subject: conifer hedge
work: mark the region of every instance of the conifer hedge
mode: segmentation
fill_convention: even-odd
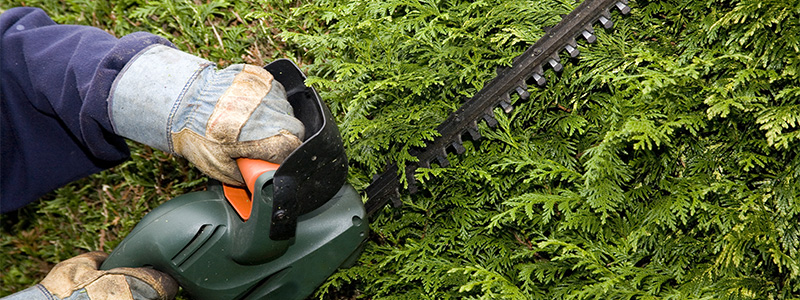
[[[800,299],[800,0],[739,0],[653,1],[631,1],[632,15],[623,17],[614,11],[615,28],[598,31],[598,43],[583,46],[578,60],[562,59],[566,66],[559,75],[548,71],[546,88],[532,88],[530,100],[515,99],[511,114],[496,112],[498,127],[481,125],[482,140],[465,142],[466,154],[450,156],[451,166],[417,170],[420,192],[403,196],[403,208],[383,210],[371,224],[372,233],[358,265],[335,274],[314,296],[321,299]],[[570,0],[318,0],[294,3],[283,1],[142,1],[30,0],[50,8],[60,22],[76,22],[102,27],[118,35],[141,29],[164,35],[185,50],[222,63],[289,57],[300,62],[337,117],[351,163],[350,182],[361,192],[388,161],[404,163],[414,160],[407,152],[436,136],[434,128],[493,76],[497,67],[506,66],[578,4]],[[139,146],[132,162],[62,190],[13,217],[24,221],[14,223],[5,217],[3,232],[17,234],[0,238],[1,258],[3,291],[37,282],[37,256],[50,264],[85,250],[111,250],[149,206],[199,186],[204,181],[184,163]],[[60,228],[36,214],[80,219],[60,229],[74,233],[54,237],[50,228]],[[130,212],[108,200],[127,197],[134,201]],[[39,246],[33,240],[53,237]],[[80,12],[89,4],[96,13]],[[279,47],[267,53],[265,44]]]
[[[334,293],[338,289],[354,289],[371,299],[800,299],[800,96],[800,1],[706,1],[635,1],[631,17],[614,16],[616,28],[599,32],[598,43],[581,48],[582,55],[560,74],[549,73],[547,88],[533,89],[530,101],[517,100],[512,114],[500,114],[497,128],[482,127],[483,141],[467,143],[465,155],[450,155],[451,166],[419,170],[415,176],[424,183],[421,193],[403,196],[404,208],[385,210],[372,225],[373,236],[358,266],[335,275],[318,293]],[[318,0],[294,10],[294,17],[321,21],[317,31],[284,31],[283,38],[308,50],[310,83],[318,88],[338,115],[352,167],[351,181],[361,189],[388,161],[409,162],[408,150],[435,136],[434,127],[493,76],[496,67],[507,65],[578,3],[555,0],[404,0],[370,1]]]

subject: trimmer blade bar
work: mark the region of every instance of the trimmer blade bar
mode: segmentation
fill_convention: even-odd
[[[446,119],[436,130],[441,134],[420,151],[412,153],[420,161],[407,163],[405,170],[409,193],[417,192],[416,181],[413,176],[418,167],[429,167],[431,163],[437,163],[441,166],[449,165],[447,158],[448,150],[460,154],[465,151],[462,145],[462,137],[466,136],[475,140],[481,138],[477,128],[477,122],[484,120],[490,128],[497,124],[493,111],[495,107],[500,107],[507,113],[513,110],[510,95],[517,94],[522,101],[529,98],[528,83],[545,86],[546,82],[543,70],[550,69],[559,73],[563,68],[559,55],[563,51],[573,58],[580,56],[576,39],[582,39],[591,44],[597,40],[593,26],[598,23],[607,29],[612,27],[611,10],[615,8],[623,14],[631,12],[626,0],[586,0],[565,17],[555,26],[547,30],[546,34],[519,56],[512,61],[512,67],[499,70],[498,75]],[[403,189],[397,164],[391,163],[386,167],[384,172],[375,176],[373,181],[366,191],[369,199],[366,204],[367,214],[371,217],[391,200],[395,207],[402,205],[398,194]]]

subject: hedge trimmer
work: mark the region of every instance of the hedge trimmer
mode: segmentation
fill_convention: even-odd
[[[478,122],[483,120],[490,126],[497,125],[492,111],[499,106],[507,113],[512,110],[511,100],[514,93],[524,100],[529,98],[528,85],[545,86],[545,69],[560,72],[563,67],[560,62],[562,52],[573,58],[579,55],[577,39],[592,43],[597,39],[592,26],[598,23],[605,28],[612,28],[611,10],[616,9],[625,15],[630,11],[626,0],[585,0],[525,52],[513,60],[511,67],[500,69],[494,78],[436,128],[439,135],[425,147],[411,153],[419,161],[407,163],[401,171],[397,164],[389,164],[366,189],[368,200],[364,205],[359,194],[346,182],[347,162],[340,134],[329,111],[313,88],[305,86],[303,73],[289,60],[277,60],[266,67],[285,88],[296,115],[306,126],[304,141],[280,166],[241,158],[238,163],[247,183],[246,189],[212,183],[207,190],[183,195],[167,202],[148,213],[102,265],[102,269],[149,266],[170,274],[193,299],[304,299],[338,268],[348,266],[356,261],[368,234],[368,220],[390,201],[396,206],[401,206],[399,194],[406,183],[410,194],[417,191],[414,173],[420,167],[429,168],[431,163],[448,166],[447,151],[463,154],[462,138],[479,139]]]

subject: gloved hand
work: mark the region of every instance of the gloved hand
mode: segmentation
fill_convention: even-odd
[[[35,300],[40,299],[55,300],[122,300],[145,299],[149,300],[160,299],[173,299],[177,291],[178,285],[172,278],[165,274],[155,270],[146,268],[117,268],[106,271],[99,271],[98,268],[108,256],[105,252],[89,252],[58,263],[39,284],[2,299],[5,300]]]
[[[304,134],[303,124],[293,116],[293,109],[287,100],[284,88],[269,72],[260,67],[249,65],[234,65],[218,71],[213,63],[163,45],[155,45],[144,50],[127,64],[115,81],[109,99],[109,110],[114,129],[118,135],[185,157],[206,174],[223,182],[236,185],[245,185],[234,159],[244,157],[280,163],[299,145]]]

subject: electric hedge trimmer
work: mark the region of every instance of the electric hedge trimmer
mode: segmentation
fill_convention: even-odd
[[[307,127],[304,142],[280,166],[260,161],[240,159],[238,163],[247,184],[246,189],[212,183],[206,191],[190,193],[168,201],[147,214],[133,230],[114,250],[101,268],[130,267],[151,267],[170,274],[193,299],[304,299],[338,268],[352,265],[357,259],[368,234],[368,220],[390,201],[396,206],[401,206],[399,194],[404,187],[399,174],[405,174],[409,192],[414,193],[417,189],[413,175],[418,167],[429,168],[431,163],[448,166],[447,151],[463,154],[462,137],[479,140],[478,122],[484,119],[490,127],[496,125],[492,110],[500,106],[506,113],[511,111],[511,94],[517,94],[523,101],[529,98],[528,84],[545,85],[545,70],[561,71],[560,57],[562,53],[574,58],[579,55],[578,39],[592,44],[596,39],[593,26],[599,24],[605,28],[612,28],[611,11],[615,9],[628,15],[627,0],[586,0],[521,55],[513,60],[511,67],[499,70],[499,74],[437,127],[439,136],[423,148],[411,154],[419,161],[406,164],[402,173],[396,164],[389,164],[366,190],[368,201],[364,205],[359,194],[345,182],[348,166],[340,134],[327,107],[314,89],[306,86],[304,74],[289,60],[278,60],[264,67],[285,87],[296,116]]]

